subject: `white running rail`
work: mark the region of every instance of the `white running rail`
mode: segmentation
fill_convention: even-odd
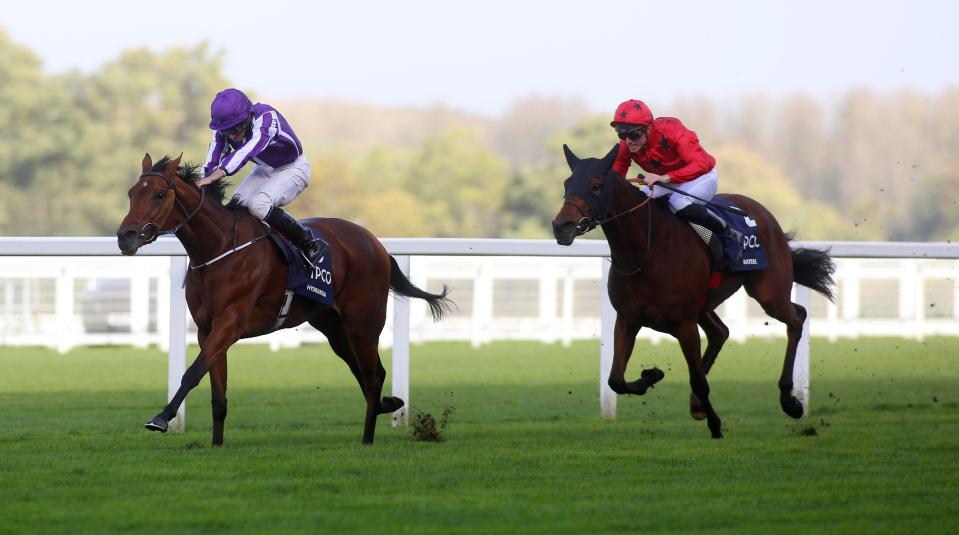
[[[600,342],[599,390],[601,415],[610,419],[616,416],[616,395],[605,384],[612,361],[612,327],[615,317],[605,290],[608,265],[609,248],[604,240],[579,240],[568,248],[547,240],[397,238],[381,240],[407,275],[421,287],[429,280],[472,279],[471,314],[436,325],[428,323],[425,303],[398,298],[392,300],[392,372],[393,393],[409,403],[394,415],[393,425],[407,424],[410,404],[409,377],[410,340],[469,339],[475,346],[490,341],[497,327],[513,328],[506,338],[569,342],[574,338],[595,338],[598,326]],[[171,397],[179,385],[186,363],[187,319],[184,292],[181,286],[188,265],[184,249],[175,238],[163,238],[139,251],[135,258],[110,259],[112,268],[92,257],[120,257],[115,238],[0,237],[0,281],[5,281],[0,342],[11,345],[52,345],[63,352],[80,343],[119,343],[143,346],[154,343],[169,350],[168,392]],[[829,337],[868,335],[897,335],[917,338],[935,334],[959,335],[959,245],[947,243],[794,242],[794,246],[828,249],[840,268],[837,273],[839,305],[825,304],[825,318],[817,320],[816,334]],[[74,280],[87,277],[130,278],[130,333],[84,335],[76,325]],[[53,320],[55,339],[19,338],[11,333],[14,322],[12,280],[19,277],[48,278],[56,280]],[[505,279],[532,281],[538,287],[537,320],[493,317],[493,283]],[[898,313],[886,318],[861,318],[860,281],[872,279],[898,284]],[[724,316],[734,338],[741,340],[749,336],[780,336],[785,332],[779,322],[745,321],[748,301],[742,290],[724,304]],[[575,320],[573,285],[581,280],[597,281],[600,325]],[[808,410],[809,366],[808,319],[797,356],[794,381],[796,393]],[[323,338],[311,330],[287,331],[258,339],[274,348]],[[925,282],[931,278],[943,283],[937,287],[951,311],[938,310],[935,318],[929,319]],[[156,280],[157,334],[148,332],[151,278]],[[795,300],[810,310],[810,289],[796,286]],[[183,430],[186,421],[183,406],[170,429]],[[870,266],[860,259],[914,259]],[[669,337],[645,329],[640,334],[656,343]],[[76,257],[60,263],[37,261],[31,257]],[[451,261],[448,257],[469,257],[469,268]],[[515,260],[520,257],[554,257],[547,262],[527,259],[525,264]],[[149,257],[169,257],[165,267]]]

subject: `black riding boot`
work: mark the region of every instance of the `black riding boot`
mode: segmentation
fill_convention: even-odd
[[[302,224],[279,207],[273,207],[264,220],[273,228],[281,232],[304,252],[309,260],[315,267],[326,253],[326,245],[320,240],[314,238],[311,232],[302,225]]]
[[[742,234],[728,225],[720,218],[711,214],[704,206],[694,203],[676,212],[675,214],[686,220],[704,227],[708,229],[721,238],[732,240],[737,245],[736,250],[736,254],[733,260],[733,264],[738,264],[741,259],[744,245]]]

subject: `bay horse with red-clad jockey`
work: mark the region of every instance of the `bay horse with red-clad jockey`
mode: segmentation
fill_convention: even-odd
[[[692,391],[690,411],[695,419],[706,419],[712,438],[722,437],[721,422],[709,399],[708,373],[730,333],[714,310],[742,286],[767,314],[787,325],[787,344],[785,358],[778,384],[782,410],[795,419],[803,416],[803,406],[792,393],[794,361],[807,310],[790,299],[793,282],[804,285],[832,299],[834,265],[827,252],[789,246],[791,236],[783,232],[773,215],[757,201],[743,195],[719,195],[744,211],[757,227],[757,236],[768,257],[767,269],[724,273],[717,287],[709,287],[715,263],[709,249],[688,223],[672,215],[666,208],[612,170],[619,147],[615,146],[604,158],[580,158],[564,145],[567,162],[573,174],[565,181],[565,200],[552,224],[556,242],[568,246],[578,236],[600,225],[612,250],[608,292],[615,314],[613,361],[607,384],[617,393],[642,395],[665,375],[657,368],[643,370],[638,380],[626,381],[625,374],[639,328],[647,327],[676,337],[686,362]],[[707,349],[701,354],[700,326],[707,336]]]
[[[288,268],[278,247],[266,239],[269,229],[242,208],[222,204],[225,186],[222,181],[199,188],[194,182],[199,178],[196,166],[180,165],[180,159],[163,158],[155,164],[147,153],[142,162],[142,173],[128,193],[131,208],[116,232],[121,253],[131,256],[162,234],[175,234],[188,253],[191,267],[185,281],[187,304],[198,329],[199,355],[183,375],[179,389],[163,410],[146,424],[147,429],[165,432],[187,394],[209,372],[210,376],[213,419],[212,445],[222,445],[227,406],[227,351],[238,339],[263,335],[278,329],[278,316],[285,299]],[[380,397],[386,374],[378,352],[379,336],[384,326],[389,291],[426,300],[435,319],[440,319],[449,306],[446,286],[440,294],[427,293],[412,284],[380,243],[369,231],[348,221],[331,218],[305,219],[304,224],[320,231],[330,245],[335,305],[325,305],[294,296],[281,328],[291,328],[306,322],[325,334],[334,352],[346,363],[359,384],[366,401],[363,443],[372,444],[377,416],[403,407],[404,401],[396,397]]]

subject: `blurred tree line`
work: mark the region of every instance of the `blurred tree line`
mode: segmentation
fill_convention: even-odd
[[[562,203],[563,181],[569,174],[560,146],[566,142],[581,156],[602,156],[616,142],[607,113],[593,114],[581,100],[534,96],[518,99],[499,119],[474,115],[439,105],[425,108],[384,108],[343,101],[265,101],[279,108],[296,130],[313,165],[312,184],[289,209],[298,216],[337,216],[363,223],[379,236],[550,237],[550,221]],[[959,237],[959,86],[933,96],[909,90],[883,95],[863,89],[852,90],[834,103],[801,96],[775,100],[756,96],[723,105],[701,98],[682,98],[670,103],[649,102],[655,114],[678,116],[717,159],[721,191],[749,194],[770,208],[786,230],[796,230],[798,239],[911,240],[951,240]],[[222,73],[222,53],[203,45],[157,52],[130,49],[92,74],[45,74],[36,53],[11,41],[0,29],[0,121],[8,127],[0,145],[0,235],[112,235],[127,209],[126,191],[136,177],[144,151],[158,156],[183,152],[185,160],[202,163],[210,136],[207,126],[210,98],[230,83]],[[622,98],[644,98],[626,88]],[[238,184],[246,170],[231,179]]]

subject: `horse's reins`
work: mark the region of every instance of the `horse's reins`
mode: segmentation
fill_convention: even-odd
[[[576,224],[577,232],[577,236],[582,235],[592,230],[596,227],[624,216],[637,210],[647,205],[652,198],[648,196],[645,200],[625,211],[615,215],[602,219],[582,217]],[[578,211],[583,212],[577,206],[565,199],[564,203],[574,207]],[[644,183],[639,179],[627,179],[627,182],[635,182]]]
[[[678,193],[699,201],[709,206],[722,210],[749,217],[747,213],[741,209],[735,206],[725,206],[700,197],[685,191],[684,191],[677,187],[664,182],[656,182],[654,185],[662,187],[675,193]],[[627,179],[628,182],[638,183],[642,185],[647,185],[642,174],[640,176],[634,179]]]
[[[269,236],[273,231],[271,227],[266,234],[258,236],[255,238],[239,246],[236,245],[237,230],[239,218],[238,213],[234,220],[233,243],[233,247],[230,249],[210,260],[201,264],[195,266],[191,265],[189,270],[197,270],[210,265],[232,254],[248,247]]]
[[[592,218],[588,218],[584,215],[576,224],[577,236],[582,235],[592,230],[596,227],[615,220],[636,211],[645,206],[651,201],[652,197],[648,195],[645,200],[623,212],[602,219]],[[611,257],[609,261],[611,266],[618,274],[628,277],[638,274],[644,267],[651,248],[651,236],[652,232],[651,221],[652,209],[648,210],[647,237],[647,247],[639,267],[631,271],[626,272],[619,269]],[[627,182],[632,182],[644,184],[641,177],[636,179],[627,179]],[[567,200],[563,203],[575,207],[582,215],[582,211],[574,204]]]
[[[140,238],[148,244],[156,240],[159,236],[175,234],[199,212],[203,205],[205,197],[206,187],[200,187],[201,197],[195,209],[190,212],[176,195],[173,180],[164,174],[152,171],[141,174],[140,178],[147,176],[157,176],[165,179],[173,193],[175,202],[179,205],[187,217],[170,230],[166,231],[158,231],[159,225],[151,221],[145,224],[140,232]],[[257,237],[237,247],[236,242],[238,220],[235,219],[233,233],[233,247],[225,252],[202,264],[188,266],[193,271],[210,265],[234,253],[252,245],[269,235],[272,229],[266,234]],[[149,237],[145,233],[148,227],[152,227],[154,233]]]

